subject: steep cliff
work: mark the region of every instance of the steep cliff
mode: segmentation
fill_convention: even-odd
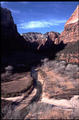
[[[60,60],[64,60],[69,63],[79,63],[79,4],[76,9],[71,16],[67,21],[65,24],[64,29],[64,31],[60,34],[59,39],[59,40],[65,42],[63,43],[67,44],[65,48],[60,52],[59,52],[57,56],[58,56]]]
[[[17,31],[17,28],[13,20],[12,14],[11,14],[10,10],[9,10],[6,8],[2,8],[0,7],[1,21],[0,27],[1,29],[1,50],[3,52],[1,53],[10,51],[15,50],[19,50],[24,48],[22,47],[26,46],[24,44],[24,40],[23,39]]]
[[[76,9],[66,23],[64,27],[64,30],[61,34],[59,38],[61,39],[59,40],[63,40],[64,43],[75,42],[79,40],[79,4]]]

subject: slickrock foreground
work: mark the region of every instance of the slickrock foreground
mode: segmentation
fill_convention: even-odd
[[[47,61],[49,62],[45,62],[42,66],[37,68],[38,69],[31,71],[35,73],[31,76],[34,78],[36,77],[36,85],[34,85],[34,89],[28,94],[28,96],[26,95],[27,91],[22,96],[18,96],[18,98],[14,97],[13,100],[9,98],[4,98],[4,100],[14,101],[14,104],[9,105],[10,108],[9,109],[11,113],[9,115],[8,110],[7,114],[3,117],[7,119],[9,118],[20,119],[47,119],[45,118],[52,119],[75,119],[79,118],[78,112],[79,110],[79,78],[78,80],[79,73],[79,69],[78,65],[68,64],[67,65],[65,61]],[[4,112],[5,110],[7,106],[6,105],[3,109]],[[11,106],[13,106],[13,112],[11,107]],[[9,82],[5,83],[8,84],[8,83]],[[4,82],[3,84],[5,84]]]
[[[1,83],[1,87],[2,85],[1,90],[2,97],[5,96],[3,97],[12,96],[16,96],[21,94],[26,91],[30,92],[32,90],[33,86],[33,80],[29,74],[27,75],[25,74],[23,78],[21,78],[7,82],[5,82]],[[17,78],[17,75],[16,76]],[[6,79],[6,78],[5,77],[5,79]],[[11,77],[11,79],[12,79],[12,78]]]
[[[78,80],[79,74],[79,70],[78,65],[76,65],[68,64],[67,66],[65,61],[56,62],[58,61],[50,61],[43,65],[38,73],[38,79],[41,83],[42,80],[43,86],[43,90],[44,96],[48,97],[47,96],[49,97],[47,98],[66,98],[68,99],[74,95],[72,94],[77,94],[78,96],[79,92],[79,78]]]

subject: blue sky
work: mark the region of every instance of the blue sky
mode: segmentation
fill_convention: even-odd
[[[72,1],[68,2],[64,1],[57,2],[57,1],[42,2],[38,1],[40,2],[33,1],[33,2],[28,1],[9,2],[2,1],[1,4],[2,7],[5,8],[9,8],[7,9],[11,10],[14,21],[17,26],[18,31],[21,35],[21,33],[32,32],[39,32],[44,33],[52,31],[59,32],[61,33],[63,31],[65,22],[67,21],[76,8],[78,4],[78,2]]]

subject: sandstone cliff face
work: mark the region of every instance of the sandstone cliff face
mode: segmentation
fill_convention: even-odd
[[[76,9],[73,13],[72,15],[68,20],[65,25],[66,27],[67,24],[71,24],[79,21],[79,4]]]
[[[61,41],[62,39],[64,43],[75,42],[79,40],[79,31],[78,33],[79,29],[79,4],[76,9],[68,20],[65,25],[64,30],[59,37]]]
[[[68,63],[79,63],[79,4],[76,9],[66,23],[64,27],[64,31],[60,34],[59,39],[59,40],[65,42],[63,43],[67,44],[65,48],[60,52],[59,51],[58,56],[60,60],[64,60]]]

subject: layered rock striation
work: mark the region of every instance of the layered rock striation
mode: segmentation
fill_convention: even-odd
[[[66,47],[60,52],[59,52],[57,56],[58,56],[60,60],[64,60],[69,63],[79,63],[79,4],[76,9],[71,16],[67,21],[65,24],[64,29],[64,31],[60,34],[59,39],[59,40],[64,42],[65,45],[66,43]]]
[[[64,29],[64,30],[59,37],[61,41],[62,39],[64,43],[75,42],[79,40],[79,4],[76,9],[71,16],[67,21],[65,24]]]

